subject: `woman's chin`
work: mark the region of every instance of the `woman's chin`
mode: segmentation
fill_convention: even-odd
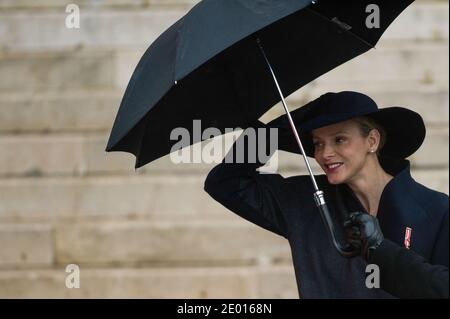
[[[334,174],[330,175],[327,175],[328,182],[333,185],[336,185],[344,183],[346,181],[341,177],[337,176]]]

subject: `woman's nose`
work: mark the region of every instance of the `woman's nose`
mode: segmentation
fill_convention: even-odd
[[[333,147],[327,144],[325,144],[323,148],[322,156],[326,159],[334,156],[335,155],[335,151]]]

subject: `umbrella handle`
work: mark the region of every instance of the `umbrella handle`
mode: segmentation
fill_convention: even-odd
[[[337,240],[336,231],[333,221],[331,218],[328,207],[325,200],[323,192],[319,190],[314,193],[314,197],[317,206],[320,212],[322,219],[326,226],[328,231],[328,234],[334,246],[339,253],[343,256],[348,258],[356,256],[360,254],[360,251],[349,244],[348,243],[342,244]]]
[[[283,94],[275,74],[262,46],[261,40],[258,38],[255,39],[268,67],[278,91],[286,114],[293,133],[305,162],[307,168],[315,190],[314,197],[316,203],[326,227],[330,238],[334,246],[341,255],[345,257],[353,257],[359,254],[359,250],[355,250],[350,244],[343,245],[337,240],[335,227],[330,215],[324,196],[323,192],[319,189],[305,152],[300,138],[288,108]]]

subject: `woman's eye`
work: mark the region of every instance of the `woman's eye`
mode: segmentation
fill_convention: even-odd
[[[345,137],[336,137],[335,141],[338,145],[339,144],[345,141],[346,140]]]
[[[319,147],[323,144],[319,142],[313,142],[314,147],[318,148]]]

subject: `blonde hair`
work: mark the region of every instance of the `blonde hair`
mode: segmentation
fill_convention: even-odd
[[[377,150],[377,154],[378,156],[380,152],[384,146],[386,142],[387,136],[387,134],[384,128],[373,119],[367,116],[364,116],[356,118],[354,120],[358,125],[361,133],[363,137],[367,137],[373,129],[375,129],[379,132],[380,136],[380,140],[379,145]]]

